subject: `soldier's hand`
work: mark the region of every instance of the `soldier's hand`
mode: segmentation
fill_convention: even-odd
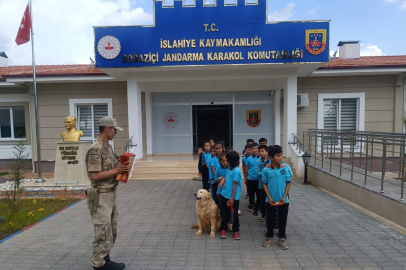
[[[127,162],[123,164],[121,163],[118,164],[116,168],[117,174],[120,174],[125,172],[129,172],[131,170],[132,166],[128,164],[130,163],[127,160]]]

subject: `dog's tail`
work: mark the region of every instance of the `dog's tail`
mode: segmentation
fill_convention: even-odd
[[[197,224],[196,224],[192,226],[191,229],[199,229],[199,225]]]

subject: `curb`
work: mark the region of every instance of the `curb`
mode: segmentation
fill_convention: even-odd
[[[31,225],[22,229],[19,231],[1,240],[0,239],[0,244],[1,244],[13,237],[35,226],[56,215],[73,206],[81,202],[87,198],[88,197],[84,195],[82,199],[62,209],[58,211]],[[69,196],[59,196],[62,197],[71,197]]]

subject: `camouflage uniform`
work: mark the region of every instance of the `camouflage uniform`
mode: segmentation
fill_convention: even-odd
[[[86,163],[88,175],[92,188],[87,189],[88,199],[88,205],[94,226],[93,256],[92,263],[93,267],[101,267],[106,263],[104,259],[107,255],[109,255],[117,236],[117,197],[116,188],[119,182],[115,180],[115,176],[97,181],[92,181],[90,178],[90,172],[101,172],[110,170],[117,166],[118,162],[113,152],[112,146],[103,142],[99,137],[94,144],[88,149],[86,156]]]

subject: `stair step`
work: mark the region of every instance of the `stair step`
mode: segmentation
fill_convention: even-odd
[[[156,168],[161,167],[172,168],[176,167],[177,168],[196,168],[197,170],[198,162],[199,161],[173,161],[169,162],[161,161],[154,162],[142,161],[137,161],[137,164],[136,162],[135,167],[143,167]]]
[[[198,168],[196,167],[157,167],[139,166],[135,166],[132,171],[134,173],[147,173],[151,172],[158,173],[179,173],[177,172],[186,173],[193,173],[197,174],[198,172]]]
[[[180,172],[174,173],[160,173],[152,172],[148,173],[144,172],[146,173],[139,173],[133,174],[130,180],[145,179],[154,179],[158,180],[173,179],[192,179],[195,177],[197,177],[197,173],[184,173]]]

